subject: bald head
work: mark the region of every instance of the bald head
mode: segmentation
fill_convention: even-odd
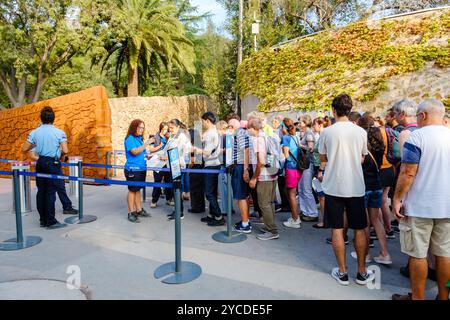
[[[436,99],[427,99],[420,103],[417,108],[417,113],[418,117],[417,120],[419,127],[430,125],[437,125],[443,123],[443,119],[445,115],[445,108],[442,102]]]

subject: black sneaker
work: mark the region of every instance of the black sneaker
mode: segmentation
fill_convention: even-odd
[[[202,218],[201,219],[200,221],[205,223],[209,223],[211,221],[215,219],[209,216],[207,216]]]
[[[375,232],[376,231],[370,231],[370,239],[373,240],[378,240],[377,236]]]
[[[275,204],[275,212],[277,213],[282,211],[282,206],[277,204],[276,206]]]
[[[220,226],[225,225],[225,220],[226,219],[222,218],[218,220],[216,219],[210,219],[212,220],[207,223],[208,226]]]
[[[374,240],[373,239],[369,239],[369,248],[374,248]]]
[[[137,215],[144,217],[151,217],[151,214],[147,212],[143,207],[141,210],[142,211],[137,212]]]
[[[391,231],[386,233],[386,238],[389,239],[396,239],[395,233],[392,229]]]
[[[67,224],[63,224],[59,222],[57,222],[51,225],[47,226],[47,229],[58,229],[63,228],[67,226]]]
[[[357,284],[364,285],[365,285],[370,282],[375,278],[375,275],[373,271],[372,270],[368,270],[363,274],[362,274],[358,272],[355,280]]]
[[[344,241],[345,245],[348,245],[349,243],[348,236],[344,236]],[[330,237],[328,238],[326,238],[326,243],[328,244],[332,244],[332,238]]]
[[[75,215],[79,214],[78,210],[77,210],[73,208],[68,208],[70,209],[65,209],[63,210],[63,214],[68,215]]]
[[[170,221],[175,220],[175,213],[173,212],[172,214],[168,215],[168,220]],[[180,218],[183,219],[184,219],[184,213],[181,213]]]
[[[133,211],[135,212],[128,213],[128,220],[131,222],[136,223],[140,223],[140,221],[138,217],[137,212]]]
[[[332,271],[331,275],[339,284],[347,286],[348,284],[349,286],[349,281],[348,274],[339,272],[339,268],[334,268]]]

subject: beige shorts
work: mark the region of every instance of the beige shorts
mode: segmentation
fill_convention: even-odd
[[[400,235],[401,251],[409,256],[417,258],[426,258],[429,247],[432,254],[441,257],[450,257],[450,219],[435,219],[425,218],[409,217],[405,220],[401,220],[399,225],[400,231]]]

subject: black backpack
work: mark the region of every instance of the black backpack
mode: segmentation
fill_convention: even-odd
[[[290,150],[289,153],[293,158],[297,165],[297,170],[302,171],[309,169],[310,165],[310,162],[309,151],[305,149],[300,146],[299,145],[296,140],[296,138],[297,137],[291,136],[298,148],[298,153],[297,157],[292,154]]]

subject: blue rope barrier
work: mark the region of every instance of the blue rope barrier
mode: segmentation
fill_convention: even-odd
[[[143,187],[156,187],[169,188],[173,188],[173,183],[161,183],[147,182],[129,181],[111,180],[107,179],[87,178],[81,178],[73,176],[58,175],[30,172],[19,172],[19,175],[34,177],[53,179],[65,180],[85,182],[92,183],[106,184],[115,185],[121,185]]]
[[[0,175],[11,175],[14,173],[7,171],[0,171]]]
[[[138,171],[155,171],[170,172],[169,168],[148,167],[132,166],[126,167],[122,165],[106,165],[102,164],[82,163],[83,167],[105,168],[116,169],[124,169]],[[224,169],[182,169],[181,171],[184,173],[224,173],[227,171]],[[19,161],[15,161],[17,160],[0,159],[0,163],[14,163]],[[62,163],[62,166],[67,167],[77,166],[77,163]]]

